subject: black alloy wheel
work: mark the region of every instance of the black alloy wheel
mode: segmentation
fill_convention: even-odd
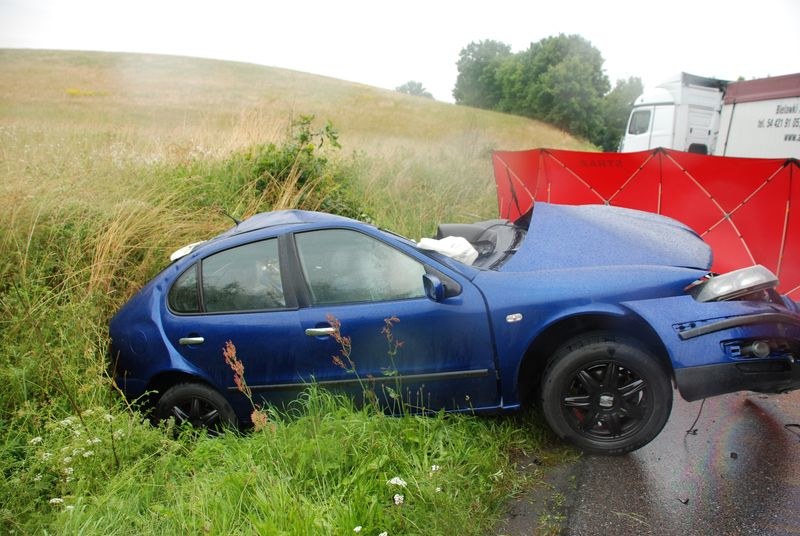
[[[222,432],[226,428],[236,427],[237,420],[234,411],[228,402],[220,393],[206,385],[198,383],[180,383],[167,390],[157,403],[155,414],[157,421],[173,418],[179,427],[188,424],[195,428],[201,428],[215,434]]]
[[[559,436],[588,452],[606,454],[622,454],[639,448],[653,439],[663,428],[671,410],[672,392],[668,373],[653,355],[640,347],[632,340],[600,332],[576,338],[561,347],[551,358],[544,375],[542,389],[542,403],[548,423]]]

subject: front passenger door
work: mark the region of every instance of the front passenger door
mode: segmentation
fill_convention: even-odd
[[[484,301],[477,289],[465,277],[459,282],[461,293],[436,303],[425,296],[422,277],[430,268],[418,259],[370,235],[351,229],[325,229],[294,234],[294,238],[302,275],[307,285],[309,303],[299,309],[300,323],[305,335],[305,351],[315,364],[317,383],[358,395],[364,387],[376,394],[379,400],[390,405],[392,390],[401,394],[405,402],[416,409],[465,409],[496,406],[498,398],[492,341]],[[343,358],[342,348],[331,332],[337,322],[341,323],[341,334],[350,339],[351,347],[349,356],[353,366]],[[392,341],[402,341],[395,353]]]

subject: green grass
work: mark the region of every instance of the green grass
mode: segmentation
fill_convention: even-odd
[[[16,455],[13,474],[1,485],[6,498],[1,519],[6,529],[30,533],[43,526],[62,534],[177,534],[209,532],[213,534],[347,534],[360,525],[367,535],[387,531],[391,534],[482,534],[502,503],[520,484],[507,457],[508,449],[523,448],[532,441],[533,434],[510,420],[477,419],[464,416],[388,417],[370,407],[357,409],[347,400],[312,388],[286,415],[272,414],[272,426],[248,435],[229,434],[212,439],[187,433],[174,439],[170,431],[141,424],[134,415],[96,406],[83,411],[82,418],[50,416],[37,436],[12,436],[17,443],[13,451],[6,443],[4,463]],[[388,483],[394,476],[403,479],[405,486]],[[396,504],[395,494],[403,495],[402,504]]]
[[[544,146],[579,149],[588,145],[548,126],[521,118],[454,106],[312,75],[245,64],[159,56],[95,53],[0,50],[0,329],[0,470],[0,532],[74,534],[252,534],[350,534],[357,525],[367,534],[483,534],[501,512],[503,501],[525,482],[511,465],[515,451],[547,451],[548,436],[536,418],[500,419],[448,416],[390,418],[314,389],[288,414],[271,413],[272,427],[256,433],[210,439],[153,427],[121,399],[106,375],[107,321],[116,309],[166,263],[168,253],[186,243],[213,236],[230,225],[221,208],[237,216],[288,206],[316,208],[334,200],[358,207],[380,224],[417,238],[431,233],[436,222],[495,217],[496,208],[490,161],[491,150]],[[254,175],[243,157],[271,142],[280,146],[290,140],[292,120],[303,114],[316,114],[319,127],[329,118],[340,131],[341,150],[319,149],[328,162],[327,174],[306,188],[294,180]],[[409,484],[401,491],[385,483],[397,475]],[[403,505],[394,505],[393,494],[403,493]]]

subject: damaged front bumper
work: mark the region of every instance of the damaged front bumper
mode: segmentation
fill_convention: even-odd
[[[701,303],[688,296],[675,297],[626,303],[626,305],[645,319],[658,333],[671,360],[676,384],[682,397],[689,401],[744,390],[774,393],[784,392],[800,388],[800,315],[795,309],[772,303],[733,301]]]

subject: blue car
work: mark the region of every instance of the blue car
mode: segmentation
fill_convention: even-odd
[[[151,402],[154,417],[212,428],[248,425],[253,403],[285,406],[312,383],[362,399],[367,389],[390,408],[400,398],[413,410],[482,413],[513,412],[528,402],[539,402],[554,433],[587,452],[618,454],[638,449],[656,437],[670,416],[674,386],[687,401],[742,390],[781,392],[800,388],[800,306],[778,293],[776,276],[760,265],[721,275],[709,274],[712,259],[709,247],[688,227],[662,216],[609,206],[566,206],[538,202],[522,220],[440,225],[435,242],[446,247],[425,246],[362,222],[327,214],[293,210],[257,214],[216,237],[178,250],[171,264],[127,302],[110,322],[111,354],[116,382],[129,399]],[[254,400],[245,397],[222,353],[232,343]],[[342,337],[349,337],[351,363],[342,363]],[[450,250],[453,238],[464,247],[455,256]]]

